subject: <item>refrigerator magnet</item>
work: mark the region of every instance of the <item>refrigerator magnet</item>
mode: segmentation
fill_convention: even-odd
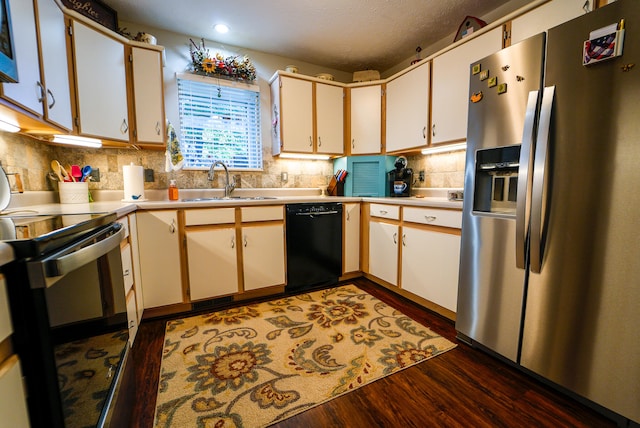
[[[495,87],[497,84],[497,77],[495,76],[488,79],[488,87]]]
[[[489,75],[489,70],[482,70],[480,73],[479,77],[480,81],[484,81],[484,80],[488,79]]]
[[[481,69],[481,64],[477,63],[479,64],[476,64],[472,65],[472,74],[475,75],[479,73],[480,73]]]
[[[498,95],[503,94],[507,92],[507,83],[502,83],[498,85],[497,89]]]
[[[473,103],[477,103],[481,101],[483,97],[483,93],[482,91],[478,91],[480,92],[473,93],[470,98],[470,101]]]

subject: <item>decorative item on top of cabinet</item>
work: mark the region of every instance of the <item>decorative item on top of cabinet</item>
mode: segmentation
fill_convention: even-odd
[[[498,27],[466,40],[461,41],[459,45],[433,59],[432,82],[432,100],[431,113],[432,117],[431,132],[431,144],[449,143],[466,140],[470,70],[470,64],[495,52],[499,51],[502,47],[502,27]]]
[[[403,74],[389,81],[386,86],[386,153],[405,151],[424,148],[429,140],[429,121],[430,79],[430,61],[423,61],[418,66]]]
[[[125,59],[125,47],[122,41],[73,19],[70,24],[74,59],[77,110],[78,114],[77,123],[79,133],[84,136],[102,138],[118,142],[129,142],[129,121],[127,79]]]
[[[61,0],[62,4],[66,7],[79,13],[115,32],[118,32],[118,20],[116,11],[99,0],[84,0],[80,1],[76,0]]]
[[[382,151],[382,84],[367,86],[355,86],[349,88],[350,98],[350,136],[348,140],[350,154],[380,154]]]
[[[270,79],[272,104],[273,144],[273,154],[301,154],[305,155],[314,154],[339,155],[344,153],[343,117],[344,101],[344,85],[303,76],[279,71]]]

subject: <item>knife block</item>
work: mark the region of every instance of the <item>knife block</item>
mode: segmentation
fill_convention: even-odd
[[[340,182],[337,181],[335,177],[332,177],[329,184],[327,188],[327,194],[330,196],[344,196],[344,181]]]

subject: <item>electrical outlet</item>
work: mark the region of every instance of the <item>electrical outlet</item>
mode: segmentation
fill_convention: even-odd
[[[153,182],[154,180],[154,170],[152,169],[144,169],[144,182]]]
[[[94,182],[100,182],[100,172],[99,168],[93,168],[91,173],[90,176],[91,177],[90,180]]]
[[[419,171],[419,180],[420,182],[424,182],[425,180],[425,172],[426,171],[423,170]]]

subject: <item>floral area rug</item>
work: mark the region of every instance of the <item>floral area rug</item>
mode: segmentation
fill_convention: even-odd
[[[456,345],[353,285],[338,287],[167,322],[155,420],[155,427],[264,427],[287,418],[386,376],[454,348]]]

